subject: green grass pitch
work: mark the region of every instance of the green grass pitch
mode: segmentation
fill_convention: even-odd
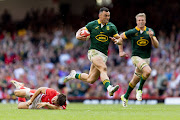
[[[15,104],[0,104],[0,120],[180,120],[180,105],[166,105],[162,104],[152,105],[130,105],[126,108],[122,108],[121,104],[105,105],[97,104],[99,105],[92,105],[78,104],[72,103],[68,105],[66,110],[46,110],[42,109],[36,110],[26,109],[28,110],[17,109],[17,105]]]

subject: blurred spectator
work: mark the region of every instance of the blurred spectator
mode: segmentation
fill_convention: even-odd
[[[167,89],[168,81],[166,76],[165,75],[163,70],[161,69],[160,68],[158,72],[157,83],[157,88],[159,96],[165,95],[164,94]]]
[[[17,63],[14,70],[14,74],[16,79],[20,79],[22,75],[23,76],[25,74],[25,70],[24,70],[22,65],[20,64],[22,63],[18,63],[18,65]]]
[[[176,79],[175,74],[172,76],[171,82],[170,80],[169,84],[169,88],[168,86],[169,90],[168,93],[169,91],[169,96],[179,96],[179,88],[178,90],[179,86],[179,81]]]

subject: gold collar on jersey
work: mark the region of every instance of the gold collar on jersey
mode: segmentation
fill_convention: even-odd
[[[97,20],[99,25],[100,23],[101,25],[100,19]],[[108,24],[107,22],[106,25]]]
[[[136,25],[135,29],[138,31],[140,31],[140,30]],[[146,31],[146,25],[144,28],[144,31]]]

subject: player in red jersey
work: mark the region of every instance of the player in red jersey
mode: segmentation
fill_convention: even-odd
[[[38,109],[42,108],[51,109],[66,109],[66,96],[63,94],[62,94],[51,88],[43,87],[41,87],[36,90],[31,89],[26,87],[24,87],[24,84],[16,81],[15,80],[11,80],[11,84],[12,83],[15,85],[16,89],[14,92],[14,93],[18,98],[19,103],[18,104],[18,109]],[[26,99],[30,99],[27,101],[26,103]]]

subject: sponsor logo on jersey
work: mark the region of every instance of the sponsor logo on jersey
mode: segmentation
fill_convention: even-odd
[[[102,42],[106,42],[108,40],[108,36],[101,34],[100,34],[95,37],[98,41]]]
[[[109,26],[106,26],[106,29],[109,30],[110,30]]]
[[[140,40],[137,41],[137,45],[141,46],[145,46],[150,42],[148,40],[144,39],[142,38],[144,37],[140,37]]]

